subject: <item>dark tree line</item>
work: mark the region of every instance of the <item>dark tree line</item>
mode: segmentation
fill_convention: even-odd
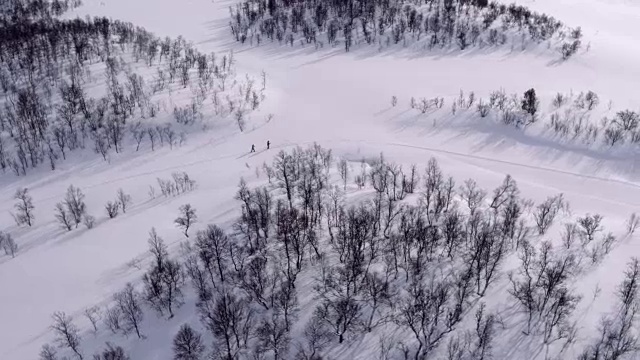
[[[348,0],[326,1],[309,0],[299,1],[277,0],[246,0],[232,8],[230,25],[235,41],[257,43],[275,41],[292,45],[298,41],[321,46],[325,42],[330,45],[341,42],[348,52],[353,45],[363,43],[384,46],[421,42],[430,48],[454,46],[462,50],[472,47],[497,46],[508,44],[526,47],[525,41],[537,43],[555,38],[565,41],[559,49],[565,59],[574,54],[580,46],[581,32],[569,30],[560,22],[550,16],[534,12],[525,7],[514,4],[508,5],[482,0]]]

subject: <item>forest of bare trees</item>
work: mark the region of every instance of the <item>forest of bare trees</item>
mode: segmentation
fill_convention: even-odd
[[[78,148],[91,150],[108,160],[111,153],[120,153],[134,146],[137,152],[145,142],[153,151],[159,145],[178,146],[183,143],[190,126],[202,122],[206,108],[211,107],[216,116],[227,116],[243,130],[248,113],[257,109],[264,98],[263,92],[253,79],[236,80],[233,55],[202,54],[182,38],[160,38],[133,24],[99,17],[82,19],[62,20],[57,17],[72,5],[69,1],[13,0],[2,14],[0,30],[0,115],[0,169],[22,175],[41,164],[47,164],[52,170]],[[182,89],[190,90],[191,103],[169,105],[154,96]],[[95,98],[87,94],[87,88],[96,84],[105,87],[105,96]],[[141,76],[140,67],[133,71],[131,64],[144,64],[150,76]],[[161,122],[160,118],[173,118],[168,122]],[[97,64],[103,73],[95,73]]]
[[[263,168],[268,184],[253,188],[241,179],[235,197],[240,207],[240,215],[231,228],[197,223],[197,211],[187,203],[176,210],[176,224],[187,236],[177,258],[154,228],[148,238],[151,260],[139,287],[130,285],[114,296],[114,303],[103,310],[88,309],[87,316],[93,319],[96,311],[103,313],[104,327],[115,333],[132,334],[143,339],[144,308],[170,320],[186,301],[196,301],[197,316],[207,333],[201,334],[186,323],[178,332],[173,345],[175,359],[204,359],[208,356],[221,359],[322,359],[337,344],[356,342],[369,334],[404,333],[387,347],[387,358],[427,359],[449,352],[448,359],[492,359],[495,340],[507,323],[535,343],[562,356],[578,335],[574,311],[582,299],[571,284],[579,275],[596,266],[619,241],[602,227],[602,215],[572,213],[562,194],[556,194],[537,204],[523,197],[516,181],[509,175],[491,192],[480,187],[473,178],[462,181],[446,175],[434,158],[425,169],[408,168],[389,162],[382,156],[359,163],[335,159],[330,151],[317,145],[277,153],[272,165]],[[585,350],[585,359],[614,359],[592,355],[604,347],[609,352],[635,352],[637,339],[631,336],[637,325],[635,307],[623,298],[632,288],[637,265],[630,265],[628,278],[620,289],[622,315],[603,320],[603,339]],[[505,285],[510,311],[516,312],[506,321],[503,309],[485,305],[485,299],[496,291],[496,283]],[[370,196],[355,203],[346,200],[344,187],[366,189]],[[61,344],[82,355],[80,339],[72,333],[61,338]],[[74,329],[69,318],[59,315],[55,329]],[[197,296],[194,300],[185,297],[189,283]],[[78,193],[70,189],[67,198]]]
[[[421,49],[453,48],[460,49],[508,46],[524,49],[530,44],[537,44],[547,41],[554,41],[554,46],[564,59],[571,57],[580,48],[582,35],[580,28],[570,29],[549,15],[537,13],[519,5],[514,4],[508,5],[488,0],[342,0],[330,1],[246,0],[231,9],[230,27],[237,42],[256,44],[277,41],[281,44],[312,44],[317,47],[340,44],[347,51],[357,44],[377,45],[380,49],[399,44],[403,46],[419,44]]]

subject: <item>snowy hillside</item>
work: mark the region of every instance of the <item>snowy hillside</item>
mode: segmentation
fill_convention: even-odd
[[[0,45],[1,57],[0,121],[0,227],[3,251],[0,260],[0,359],[125,359],[438,359],[636,359],[639,354],[640,266],[636,212],[640,212],[639,124],[637,86],[640,77],[639,4],[625,0],[515,0],[520,7],[490,18],[481,1],[348,1],[291,3],[250,0],[86,0],[58,14],[21,15],[22,28],[3,15]],[[452,3],[450,41],[442,13]],[[176,358],[176,348],[196,355]],[[578,40],[571,55],[562,54]],[[401,4],[399,12],[384,7]]]

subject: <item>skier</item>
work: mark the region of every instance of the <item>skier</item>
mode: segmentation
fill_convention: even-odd
[[[249,152],[254,153],[255,151],[255,146],[256,145],[252,144],[251,151]]]
[[[270,149],[270,142],[268,139],[267,144],[267,149]]]

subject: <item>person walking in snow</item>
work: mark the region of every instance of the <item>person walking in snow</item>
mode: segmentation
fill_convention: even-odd
[[[249,152],[254,153],[255,151],[255,146],[256,145],[252,144],[251,151]]]
[[[270,149],[270,142],[268,139],[267,144],[267,149]]]

